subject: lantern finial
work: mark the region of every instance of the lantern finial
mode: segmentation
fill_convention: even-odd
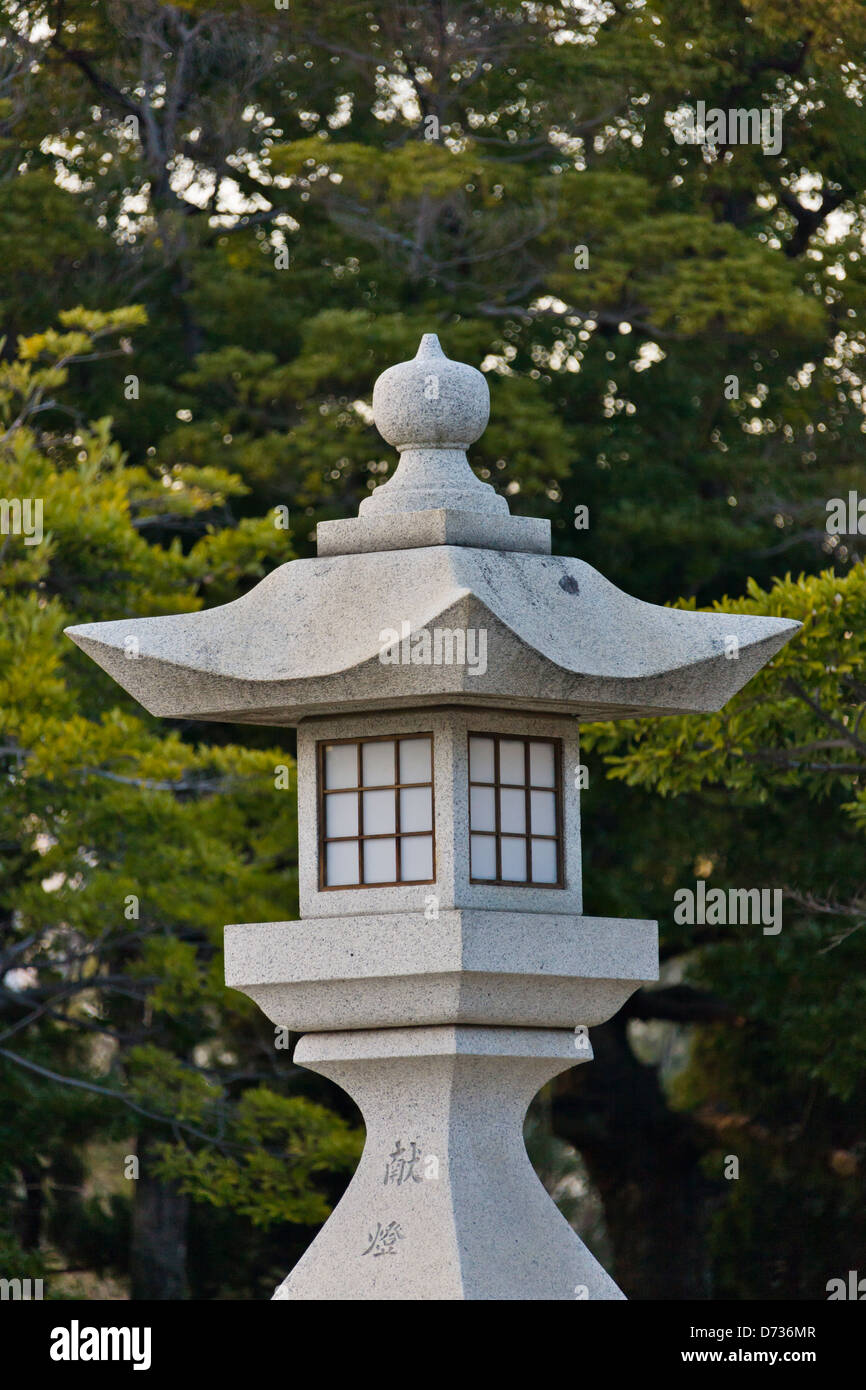
[[[435,333],[423,334],[415,358],[388,368],[376,381],[373,393],[374,420],[384,439],[398,449],[402,459],[393,477],[362,502],[359,512],[364,517],[445,509],[508,516],[508,504],[490,485],[478,480],[469,465],[465,450],[481,436],[488,422],[490,405],[488,385],[480,370],[447,358]]]

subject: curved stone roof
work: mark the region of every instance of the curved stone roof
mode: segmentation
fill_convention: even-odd
[[[440,545],[294,561],[277,569],[248,594],[230,604],[200,613],[83,625],[67,629],[67,634],[151,712],[166,717],[290,724],[310,714],[446,701],[553,710],[586,718],[714,710],[721,707],[791,636],[799,624],[785,619],[687,611],[654,606],[623,593],[590,566],[574,558]],[[483,671],[480,646],[469,647],[469,661],[454,661],[461,651],[446,634],[469,629],[484,636]],[[430,632],[429,660],[420,661],[419,638],[408,636],[397,649],[393,637]],[[437,663],[435,641],[437,630],[442,640]]]
[[[66,633],[154,715],[285,725],[313,714],[452,702],[553,711],[586,719],[719,709],[788,639],[800,624],[782,619],[675,610],[647,604],[624,593],[579,559],[550,556],[550,522],[509,515],[506,499],[474,475],[464,450],[484,431],[490,396],[482,373],[445,357],[435,334],[425,334],[415,358],[383,372],[373,389],[374,414],[381,433],[401,452],[394,475],[362,502],[358,518],[319,524],[319,557],[285,564],[237,601],[206,612],[75,626]]]

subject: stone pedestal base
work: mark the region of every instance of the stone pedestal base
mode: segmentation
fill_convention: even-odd
[[[592,1058],[588,1038],[566,1030],[447,1026],[307,1034],[299,1042],[293,1060],[332,1079],[354,1097],[363,1114],[368,1134],[360,1165],[346,1193],[315,1241],[273,1296],[277,1299],[320,1300],[425,1300],[448,1299],[533,1300],[623,1299],[623,1294],[570,1228],[537,1178],[525,1150],[521,1129],[528,1105],[543,1084],[572,1065]]]

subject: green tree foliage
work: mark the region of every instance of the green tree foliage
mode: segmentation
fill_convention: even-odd
[[[358,1137],[341,1118],[309,1098],[284,1096],[272,1040],[248,1001],[224,988],[221,958],[222,927],[227,918],[278,918],[296,897],[296,817],[293,790],[277,790],[274,770],[294,763],[284,748],[193,742],[145,715],[61,636],[72,621],[199,609],[210,591],[224,598],[287,554],[286,535],[267,518],[204,533],[184,552],[178,537],[166,547],[151,545],[142,533],[154,518],[211,516],[244,487],[230,473],[213,469],[128,467],[106,418],[90,426],[68,421],[61,404],[71,367],[127,353],[113,344],[144,321],[140,310],[63,312],[62,327],[21,340],[16,358],[0,365],[0,495],[39,499],[46,534],[39,545],[22,534],[4,535],[0,555],[4,599],[0,643],[0,756],[3,760],[0,994],[0,1065],[8,1109],[0,1144],[0,1169],[7,1192],[18,1174],[48,1207],[40,1226],[57,1225],[56,1242],[68,1256],[100,1213],[62,1210],[63,1150],[105,1133],[122,1140],[145,1124],[159,1140],[158,1176],[258,1224],[321,1222],[330,1206],[316,1175],[349,1170],[358,1154]],[[123,1270],[129,1255],[109,1247],[100,1260]],[[39,1244],[18,1227],[32,1260]]]
[[[589,910],[660,918],[668,978],[658,991],[642,991],[599,1041],[594,1069],[578,1068],[552,1108],[559,1131],[579,1144],[605,1204],[619,1279],[632,1295],[822,1296],[825,1280],[856,1263],[854,1212],[864,1169],[856,958],[862,825],[860,750],[845,743],[857,722],[863,536],[826,534],[826,500],[862,486],[865,124],[862,102],[864,18],[859,0],[633,0],[607,5],[436,0],[426,5],[199,0],[1,0],[0,153],[6,496],[45,494],[47,540],[38,548],[5,541],[1,682],[10,774],[0,804],[13,870],[3,912],[32,931],[118,932],[124,981],[135,962],[134,1000],[100,991],[129,1100],[144,998],[160,1026],[148,1112],[182,1090],[173,1066],[205,1066],[210,1091],[187,1098],[208,1135],[225,1089],[227,1144],[247,1143],[239,1106],[246,1087],[267,1084],[281,1101],[345,1102],[307,1077],[276,1077],[260,1017],[219,985],[219,928],[225,920],[286,917],[294,878],[291,795],[271,793],[273,762],[291,761],[263,732],[155,726],[62,642],[65,622],[225,603],[292,553],[270,512],[289,507],[294,554],[312,554],[316,520],[349,514],[395,464],[370,421],[373,378],[436,329],[450,355],[484,365],[493,413],[472,462],[519,510],[551,517],[558,550],[578,554],[640,598],[705,606],[719,600],[805,619],[806,629],[730,710],[712,719],[599,730],[584,823]],[[226,1241],[232,1207],[255,1220],[251,1158],[183,1133],[165,1171],[195,1199],[197,1269]],[[718,881],[787,887],[784,932],[712,942],[672,921],[672,892],[700,872]],[[58,1166],[73,1134],[129,1132],[122,1102],[29,1079],[8,1071],[34,1140],[29,1165]],[[308,1143],[285,1189],[285,1211],[311,1221],[348,1138],[335,1119],[324,1137],[304,1110],[274,1118],[270,1148],[293,1146],[296,1120]],[[782,146],[678,143],[685,113],[696,105],[780,110]],[[82,994],[27,1026],[48,1071],[92,1069],[87,1027],[68,1028]],[[144,879],[148,931],[127,950],[121,903]],[[740,1182],[719,1182],[719,1146],[732,1132],[752,1148]],[[681,1074],[650,1095],[660,1040],[675,1036]],[[245,1272],[226,1271],[206,1288],[246,1296]],[[251,1254],[259,1279],[277,1257],[262,1244]],[[712,1260],[699,1240],[705,1216],[716,1222]],[[795,1041],[811,1017],[818,1050]],[[808,1212],[801,1241],[785,1213]],[[589,528],[575,529],[575,507],[588,507]]]
[[[697,805],[723,805],[724,813],[699,826],[692,848],[698,871],[713,886],[780,885],[785,898],[782,932],[770,938],[752,925],[673,927],[667,949],[684,961],[684,980],[729,1002],[734,1017],[704,1032],[692,1050],[692,1064],[675,1086],[676,1103],[701,1112],[707,1125],[706,1168],[719,1174],[725,1153],[740,1154],[743,1169],[715,1235],[722,1295],[766,1297],[768,1289],[820,1296],[833,1271],[822,1226],[831,1223],[836,1265],[855,1261],[864,1235],[862,1153],[866,1058],[866,905],[863,877],[866,800],[864,641],[866,578],[862,564],[842,578],[831,571],[777,582],[767,592],[750,582],[746,596],[716,605],[726,611],[785,615],[802,621],[804,628],[725,709],[714,715],[594,726],[587,741],[615,779]],[[784,1253],[784,1267],[763,1281],[757,1269],[761,1247]],[[791,1192],[804,1195],[796,1222],[791,1217]],[[695,867],[675,882],[694,886]]]

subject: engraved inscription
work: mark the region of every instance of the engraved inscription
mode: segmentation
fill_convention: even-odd
[[[399,1137],[385,1165],[385,1173],[383,1185],[393,1184],[399,1186],[408,1181],[421,1182],[423,1177],[416,1170],[421,1158],[421,1148],[417,1141],[411,1141],[407,1149],[403,1144]]]
[[[391,1221],[384,1228],[378,1221],[375,1233],[368,1232],[369,1246],[361,1253],[364,1255],[371,1254],[375,1257],[383,1255],[393,1255],[397,1253],[397,1241],[406,1238],[399,1224],[395,1221]]]

